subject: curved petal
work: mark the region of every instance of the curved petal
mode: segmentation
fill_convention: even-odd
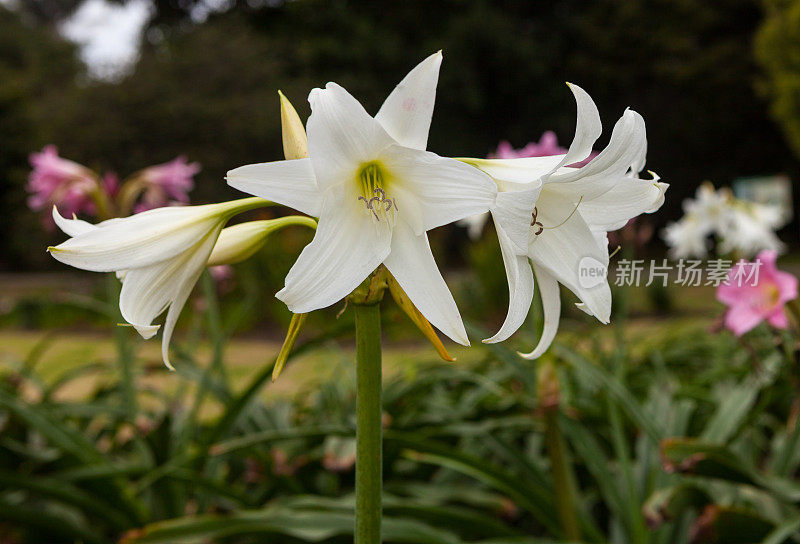
[[[169,348],[173,332],[179,316],[187,300],[205,267],[206,262],[212,251],[219,233],[218,229],[217,231],[204,240],[192,251],[184,265],[179,286],[175,293],[165,320],[162,341],[162,357],[165,364],[168,368],[173,369],[169,359]]]
[[[540,182],[520,191],[499,192],[492,210],[492,215],[496,224],[501,225],[506,236],[513,245],[516,253],[526,255],[531,231],[532,215],[542,187]]]
[[[230,186],[241,191],[290,207],[312,216],[319,217],[322,192],[318,186],[310,158],[288,160],[246,165],[229,171],[226,176],[227,181]]]
[[[391,227],[384,221],[376,221],[365,209],[358,207],[356,202],[346,199],[329,196],[325,202],[314,239],[303,250],[286,277],[285,287],[275,295],[285,303],[293,313],[305,313],[332,305],[346,296],[383,262],[389,253],[391,241]]]
[[[783,307],[779,307],[772,312],[768,315],[767,320],[771,326],[781,329],[787,329],[790,325],[790,323]]]
[[[535,182],[551,172],[560,165],[565,155],[555,155],[553,156],[529,157],[510,159],[492,159],[458,158],[458,160],[481,170],[500,183],[525,184]]]
[[[506,318],[499,331],[490,338],[483,340],[484,343],[495,343],[505,340],[520,328],[524,322],[529,312],[533,298],[534,286],[533,276],[527,255],[521,255],[516,252],[511,241],[500,223],[495,219],[495,224],[508,282],[509,296],[509,306]]]
[[[597,107],[587,92],[575,84],[567,83],[575,98],[577,110],[577,117],[575,135],[566,154],[562,156],[560,162],[549,173],[556,172],[560,167],[581,162],[588,158],[592,152],[593,145],[602,133],[602,125]]]
[[[408,73],[387,98],[381,107],[375,118],[384,128],[392,138],[404,146],[421,150],[426,149],[429,130],[433,113],[437,86],[442,57],[441,50],[424,60]]]
[[[526,354],[520,353],[521,357],[531,360],[538,358],[545,353],[550,346],[558,330],[560,317],[561,308],[559,287],[557,280],[544,269],[534,262],[533,266],[538,284],[542,301],[544,323],[542,333],[539,341],[534,350]]]
[[[545,227],[541,234],[533,238],[529,246],[529,256],[538,267],[545,270],[575,293],[595,317],[605,324],[609,321],[611,308],[611,294],[607,279],[596,281],[596,276],[582,279],[579,275],[583,268],[592,267],[603,268],[607,274],[608,260],[608,249],[600,245],[595,235],[580,215],[580,207],[566,199],[548,195],[548,199],[539,206],[539,219]]]
[[[413,303],[429,322],[457,343],[468,346],[469,342],[460,314],[451,293],[440,273],[430,249],[426,232],[416,236],[411,227],[403,222],[398,222],[392,235],[391,252],[383,263]]]
[[[620,118],[615,125],[608,145],[591,161],[581,168],[563,168],[548,178],[547,183],[559,184],[581,182],[581,190],[585,193],[596,192],[601,194],[609,189],[615,182],[615,178],[625,176],[632,166],[637,167],[641,160],[642,150],[646,148],[646,131],[644,119],[635,111],[627,109]],[[605,179],[611,179],[610,186],[592,187]]]
[[[55,223],[64,233],[72,237],[87,233],[122,220],[119,218],[110,219],[97,224],[93,224],[86,221],[75,218],[71,219],[64,218],[58,211],[54,204],[52,212],[52,216]]]
[[[582,201],[579,209],[582,217],[591,228],[612,231],[621,228],[631,219],[645,213],[651,213],[659,208],[663,204],[665,197],[665,192],[669,184],[623,176],[617,184],[609,191],[594,199]]]
[[[479,170],[454,159],[444,158],[430,152],[416,150],[395,145],[386,149],[381,157],[387,169],[393,177],[392,183],[396,183],[403,189],[413,194],[416,198],[422,218],[423,228],[427,230],[487,211],[493,205],[497,192],[496,184],[485,174]],[[398,200],[399,213],[402,217],[405,213],[403,202]],[[387,190],[391,193],[391,187]]]
[[[375,159],[380,150],[394,143],[381,124],[369,115],[358,101],[337,83],[328,83],[325,89],[313,89],[309,96],[312,112],[307,122],[308,144],[309,152],[318,185],[323,190],[354,176],[359,165],[364,162]]]
[[[101,223],[102,227],[82,233],[49,250],[57,260],[81,269],[103,272],[144,267],[166,260],[195,244],[224,220],[218,211],[221,205],[157,208],[122,219]]]
[[[217,228],[198,243],[171,259],[151,266],[128,270],[124,276],[119,305],[123,318],[134,327],[145,339],[150,338],[157,332],[159,325],[153,325],[152,321],[168,307],[170,308],[165,325],[163,344],[165,364],[172,369],[167,356],[169,341],[175,321],[202,271],[221,230]]]
[[[77,219],[73,215],[73,219],[69,219],[62,217],[58,211],[56,206],[54,205],[52,209],[52,216],[55,223],[64,233],[72,237],[74,237],[95,230],[97,226],[82,220]]]
[[[724,320],[726,328],[732,331],[735,335],[740,336],[753,329],[764,320],[764,316],[760,313],[748,305],[734,305],[726,312]]]

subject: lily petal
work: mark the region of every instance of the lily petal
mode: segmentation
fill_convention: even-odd
[[[162,357],[165,364],[168,368],[173,368],[169,359],[169,346],[174,329],[181,311],[204,269],[208,258],[211,253],[219,231],[217,231],[201,242],[195,249],[187,260],[181,275],[181,282],[169,308],[165,321],[162,339]]]
[[[64,218],[58,211],[56,206],[53,206],[52,215],[55,224],[66,234],[73,237],[90,232],[96,229],[114,222],[118,221],[118,219],[110,219],[97,224],[92,224],[86,221],[78,219],[73,216],[73,219]]]
[[[435,100],[436,90],[443,53],[439,51],[425,59],[406,75],[387,98],[381,107],[375,118],[384,128],[392,138],[406,147],[422,150],[426,149]]]
[[[454,159],[440,157],[434,153],[393,145],[384,151],[382,159],[386,167],[396,178],[395,182],[416,197],[425,231],[474,215],[487,211],[493,205],[497,192],[496,184],[484,173],[479,170]],[[403,202],[398,200],[398,205],[401,215],[405,213]]]
[[[213,205],[208,206],[156,208],[124,219],[105,223],[103,227],[84,232],[49,250],[54,258],[69,265],[86,270],[103,272],[145,267],[171,258],[202,238],[221,221],[219,215],[209,211]]]
[[[411,301],[429,322],[457,343],[468,346],[469,342],[458,308],[436,264],[428,242],[427,234],[416,235],[410,226],[401,221],[394,228],[391,246],[391,252],[384,262],[384,264]]]
[[[381,150],[394,143],[381,124],[368,114],[359,102],[337,83],[328,83],[324,89],[313,89],[308,97],[313,111],[307,122],[308,144],[309,152],[318,185],[323,190],[353,177],[358,165],[374,159]]]
[[[174,324],[206,263],[219,234],[219,227],[193,246],[177,256],[166,261],[145,267],[128,270],[124,276],[119,305],[123,318],[129,323],[146,339],[152,338],[160,326],[151,322],[169,306],[163,341],[164,363],[171,368],[168,357],[168,347]]]
[[[527,189],[498,193],[495,205],[492,209],[492,216],[496,224],[501,225],[507,238],[513,243],[516,254],[526,255],[527,251],[531,228],[532,214],[537,200],[542,190],[541,183],[529,185]]]
[[[310,158],[287,160],[247,165],[229,171],[226,176],[228,185],[239,190],[292,208],[315,217],[319,216],[322,197],[322,192],[317,184]]]
[[[539,212],[539,220],[546,226],[541,234],[533,238],[529,246],[529,255],[535,264],[555,277],[577,295],[588,308],[601,322],[608,323],[611,309],[611,296],[609,284],[605,279],[597,285],[586,287],[581,285],[579,274],[582,260],[588,258],[590,263],[608,268],[608,248],[601,247],[592,231],[576,210],[576,204],[566,199],[548,195],[547,206],[543,205]]]
[[[495,343],[505,340],[518,330],[525,320],[529,312],[533,298],[534,282],[530,263],[526,254],[520,255],[515,249],[513,244],[500,223],[495,217],[495,225],[507,277],[509,293],[509,306],[506,318],[499,331],[493,337],[483,340],[484,343]]]
[[[654,181],[627,177],[623,176],[613,188],[602,195],[596,198],[582,202],[579,210],[582,217],[591,228],[612,231],[621,228],[631,219],[645,213],[650,213],[658,209],[663,204],[668,184]]]
[[[521,356],[527,359],[532,360],[537,358],[544,354],[550,346],[558,330],[561,309],[560,294],[557,280],[542,267],[539,266],[534,262],[533,266],[538,284],[542,301],[543,309],[544,323],[541,337],[536,347],[531,352],[526,354],[520,353]]]
[[[473,166],[483,171],[499,183],[524,184],[536,182],[560,166],[565,155],[553,155],[555,156],[530,157],[511,159],[494,159],[462,158],[456,159]]]
[[[591,161],[581,168],[565,168],[558,171],[547,180],[555,184],[579,181],[582,185],[582,191],[588,194],[601,178],[614,178],[625,175],[632,165],[637,168],[646,147],[646,131],[644,119],[635,111],[627,109],[620,118],[615,125],[608,145]],[[594,189],[599,193],[605,192],[610,187],[605,186]]]
[[[284,288],[275,295],[283,301],[293,313],[305,313],[332,305],[350,293],[376,268],[382,263],[390,251],[391,231],[385,221],[374,221],[368,213],[354,201],[330,196],[324,203],[315,237],[304,249],[287,275]]]
[[[566,154],[561,159],[557,166],[549,173],[555,172],[560,167],[580,162],[589,157],[596,141],[602,133],[602,125],[597,107],[587,92],[575,84],[567,83],[575,98],[577,109],[577,118],[575,135]],[[594,158],[589,164],[595,160]]]

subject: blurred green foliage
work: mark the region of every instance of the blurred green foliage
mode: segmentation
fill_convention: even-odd
[[[761,83],[762,90],[771,102],[771,113],[778,124],[782,127],[796,154],[800,157],[800,0],[765,0],[765,16],[757,35],[756,46],[757,57],[765,72],[765,76]]]
[[[709,335],[696,322],[673,320],[637,332],[617,325],[596,334],[562,334],[548,355],[536,363],[518,358],[513,345],[479,345],[471,363],[409,360],[385,383],[385,542],[416,544],[542,544],[568,541],[556,512],[557,487],[548,437],[555,431],[565,449],[561,457],[574,483],[579,542],[618,544],[740,544],[793,542],[800,533],[800,490],[796,478],[800,464],[796,350],[791,339],[758,327],[741,345],[729,334]],[[176,344],[178,374],[167,373],[161,364],[143,365],[131,329],[118,328],[116,353],[55,372],[40,365],[52,338],[44,338],[30,353],[0,373],[0,538],[13,544],[120,543],[344,543],[352,540],[354,408],[352,352],[332,341],[352,337],[352,323],[347,318],[305,338],[294,355],[317,351],[330,375],[312,389],[296,388],[293,397],[263,397],[272,372],[268,363],[234,383],[224,355],[230,335],[253,302],[249,298],[227,308],[217,305],[211,280],[204,278],[204,304],[193,313],[188,338]],[[209,338],[214,351],[209,362],[200,361],[197,338]],[[96,310],[114,319],[116,308],[98,303]],[[532,344],[534,333],[525,329],[519,344]],[[64,394],[81,382],[86,395]],[[109,275],[110,299],[117,285]],[[386,319],[389,337],[395,324]],[[472,328],[473,338],[486,333]]]
[[[158,1],[136,71],[118,82],[91,82],[75,64],[73,50],[48,31],[46,13],[62,14],[72,3],[50,0],[21,0],[20,16],[2,11],[0,63],[16,49],[50,51],[41,62],[26,61],[1,82],[2,124],[14,123],[26,133],[9,138],[16,155],[4,156],[0,178],[14,183],[4,218],[27,215],[19,188],[24,180],[25,152],[55,142],[67,157],[122,175],[182,153],[204,165],[194,199],[201,202],[236,196],[222,181],[226,170],[242,164],[281,158],[277,89],[282,89],[304,117],[310,112],[305,99],[309,90],[330,80],[342,83],[374,113],[390,89],[422,58],[441,48],[445,55],[429,147],[443,155],[486,155],[504,138],[519,147],[551,128],[568,144],[574,129],[574,105],[563,81],[578,82],[595,97],[606,125],[605,142],[613,123],[628,105],[643,113],[648,125],[650,150],[648,165],[673,185],[660,219],[678,214],[679,202],[704,178],[725,182],[741,175],[796,171],[796,165],[753,88],[757,74],[751,41],[762,16],[757,0],[681,1],[675,2],[562,0],[546,3],[467,0],[385,2],[299,0],[291,2],[231,2],[231,8],[196,24],[189,15],[198,2]],[[13,247],[12,236],[0,240],[0,266],[16,268],[46,263],[45,256]],[[40,83],[40,93],[15,90],[27,75]]]

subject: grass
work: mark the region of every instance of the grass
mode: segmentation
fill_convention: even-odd
[[[54,383],[71,370],[92,363],[98,363],[98,371],[92,375],[76,378],[60,389],[58,398],[62,400],[78,400],[89,395],[92,391],[113,379],[116,371],[116,348],[112,335],[81,331],[55,332],[0,330],[0,368],[19,369],[31,353],[40,352],[36,363],[37,373],[45,384]],[[278,380],[265,388],[263,395],[267,397],[284,397],[296,394],[330,380],[343,371],[349,372],[353,359],[353,348],[331,342],[322,347],[292,358]],[[227,370],[235,390],[246,382],[266,364],[270,364],[280,348],[280,342],[269,340],[235,339],[227,346],[225,358]],[[140,385],[171,391],[179,382],[161,364],[160,342],[138,340],[136,358]],[[413,373],[420,361],[430,361],[435,355],[429,345],[420,343],[395,346],[384,354],[385,375],[391,377],[401,373]],[[480,354],[462,346],[452,345],[448,348],[459,362],[468,364],[475,361]],[[195,353],[200,366],[208,365],[212,356],[212,347],[202,342]]]

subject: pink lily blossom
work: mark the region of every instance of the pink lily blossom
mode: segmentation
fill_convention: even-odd
[[[738,336],[750,331],[763,321],[767,321],[773,327],[784,329],[790,326],[784,305],[798,296],[798,279],[790,273],[781,271],[776,268],[777,251],[765,250],[759,253],[754,262],[739,261],[728,273],[727,281],[719,285],[716,293],[717,299],[728,307],[724,322],[726,327]]]
[[[568,150],[559,145],[557,135],[552,131],[546,131],[541,136],[538,142],[530,142],[522,148],[516,149],[507,141],[501,141],[495,153],[489,155],[489,158],[506,159],[549,156],[565,154]],[[568,165],[574,167],[582,167],[597,155],[597,152],[592,152],[587,158],[577,163]]]
[[[149,167],[140,172],[140,178],[145,185],[140,202],[135,207],[136,213],[150,209],[178,203],[183,204],[189,204],[189,197],[188,192],[194,188],[194,182],[193,178],[200,170],[200,165],[196,163],[189,163],[185,156],[179,156],[173,160],[165,163]]]
[[[33,211],[48,210],[54,205],[58,205],[59,209],[67,216],[80,213],[95,214],[96,207],[91,194],[98,189],[97,175],[89,169],[75,162],[60,157],[55,145],[47,145],[40,153],[32,153],[29,158],[32,169],[28,179],[27,190],[31,195],[28,200],[28,205]]]

